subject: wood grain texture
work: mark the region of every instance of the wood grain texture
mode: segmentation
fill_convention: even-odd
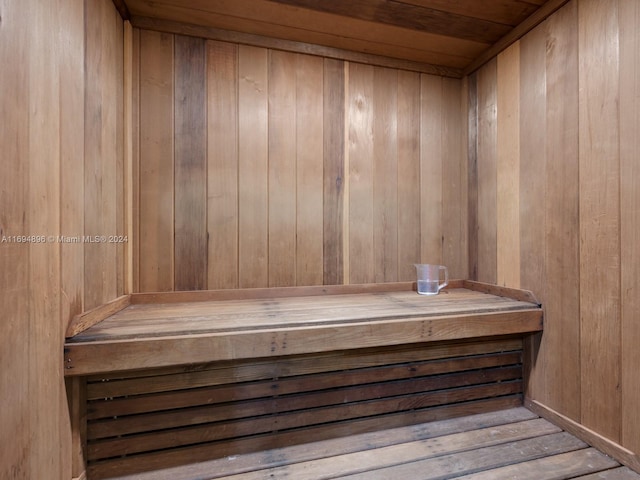
[[[452,80],[446,90],[437,76],[423,86],[417,74],[261,48],[207,41],[205,80],[207,100],[207,118],[191,119],[191,124],[205,124],[207,165],[196,168],[208,179],[204,188],[199,182],[188,182],[208,190],[206,199],[188,190],[198,208],[179,207],[177,175],[180,171],[169,147],[178,144],[170,120],[177,125],[178,99],[161,99],[162,90],[173,95],[178,77],[178,56],[169,49],[172,37],[141,30],[140,81],[140,111],[141,152],[140,163],[140,244],[148,247],[147,253],[138,246],[135,264],[140,265],[140,291],[171,290],[178,286],[160,284],[177,260],[182,249],[168,242],[178,238],[178,211],[195,216],[183,226],[208,236],[207,253],[191,271],[195,274],[205,267],[212,288],[224,288],[356,283],[416,278],[412,264],[420,261],[420,236],[429,235],[433,244],[428,250],[437,252],[435,261],[440,264],[445,220],[451,262],[467,262],[453,251],[467,233],[459,221],[460,202],[467,202],[461,181],[461,121],[459,83]],[[420,217],[421,195],[436,194],[442,204],[443,167],[446,163],[450,186],[447,209],[423,209],[424,219]],[[437,167],[421,178],[419,154],[430,148],[426,141],[441,145],[435,154],[423,157]],[[423,123],[419,95],[429,99],[430,124]],[[150,239],[147,227],[161,227],[162,234]],[[207,217],[206,233],[197,224],[203,210]],[[170,200],[172,191],[176,200],[164,207],[159,199]],[[202,148],[189,144],[199,156]],[[158,255],[170,247],[175,253]],[[148,52],[155,41],[158,52]]]
[[[297,216],[296,211],[297,175],[296,164],[297,142],[296,130],[297,118],[296,97],[297,89],[295,55],[285,52],[269,51],[268,76],[269,107],[268,112],[268,237],[268,285],[275,287],[296,284],[296,253]]]
[[[318,324],[311,330],[293,325],[281,326],[276,329],[264,328],[253,331],[249,330],[213,332],[196,334],[170,333],[166,336],[142,338],[116,342],[96,340],[84,343],[66,343],[65,361],[67,366],[66,374],[71,376],[165,366],[233,359],[321,352],[347,348],[363,348],[425,342],[467,339],[484,336],[507,335],[530,333],[542,330],[542,314],[539,308],[460,314],[445,314],[431,318],[420,316],[408,319],[379,320],[374,323],[358,321],[354,323]]]
[[[324,262],[323,250],[324,244],[323,232],[324,220],[323,204],[324,176],[324,59],[299,54],[295,56],[296,68],[295,76],[296,82],[296,178],[296,285],[322,285],[324,280],[323,266]]]
[[[239,287],[259,287],[268,285],[268,189],[267,185],[268,173],[268,50],[240,45],[238,70],[239,80],[239,99],[238,116],[240,141],[239,146],[239,175],[241,180],[239,188]]]
[[[0,415],[3,433],[0,440],[0,477],[20,480],[34,478],[66,479],[82,473],[83,468],[72,457],[72,432],[60,357],[61,339],[71,316],[82,311],[87,289],[91,301],[101,302],[121,288],[118,277],[117,252],[108,248],[95,255],[86,271],[84,244],[64,242],[63,237],[83,237],[87,215],[102,214],[107,225],[117,225],[120,193],[117,181],[122,125],[118,104],[122,91],[116,80],[122,76],[121,42],[122,23],[110,2],[56,1],[44,3],[30,1],[18,3],[4,1],[0,2],[0,58],[2,62],[0,102],[4,125],[0,134],[0,143],[3,153],[3,174],[0,180],[0,235],[4,239],[0,245],[0,299],[4,346],[0,349],[2,408]],[[85,149],[86,139],[95,139],[112,143],[101,150],[101,143]],[[85,271],[100,273],[97,277],[86,277]],[[98,178],[105,190],[95,189]],[[95,154],[95,158],[86,159],[87,153]],[[22,242],[10,237],[26,237]],[[87,78],[96,83],[88,87]],[[85,25],[87,14],[93,16]]]
[[[0,414],[4,432],[0,440],[0,472],[2,476],[26,479],[31,476],[31,448],[33,427],[30,419],[33,399],[30,395],[29,375],[34,369],[30,364],[29,340],[32,335],[28,319],[30,314],[29,297],[29,278],[30,262],[28,245],[16,243],[1,243],[0,251],[0,305],[4,312],[2,327],[6,343],[0,351],[0,363],[3,367],[0,384],[6,403]],[[30,112],[28,90],[22,87],[29,82],[29,63],[24,61],[32,49],[35,56],[40,53],[30,47],[28,29],[34,27],[35,21],[25,21],[33,15],[26,2],[19,3],[2,0],[0,6],[3,22],[0,31],[0,61],[13,67],[0,69],[0,81],[3,87],[0,93],[0,109],[3,113],[6,124],[0,131],[0,144],[3,150],[3,174],[0,178],[0,201],[3,206],[0,218],[1,236],[30,234],[29,216],[27,212],[29,201],[29,163],[24,160],[29,158],[29,130]]]
[[[67,88],[60,88],[60,160],[61,164],[60,187],[60,235],[76,238],[84,232],[84,97],[77,93],[83,91],[85,86],[84,63],[84,43],[76,40],[84,36],[84,21],[83,17],[84,7],[79,7],[75,1],[74,7],[70,8],[69,29],[61,34],[61,42],[64,47],[61,53],[60,64],[60,80]],[[61,318],[63,322],[71,322],[72,318],[83,311],[84,291],[84,249],[81,243],[62,243],[60,247],[61,263],[61,288],[64,293],[61,302]]]
[[[374,272],[373,281],[377,283],[398,280],[398,167],[398,148],[397,144],[398,134],[398,91],[398,74],[396,70],[377,68],[373,71],[373,118],[372,122],[373,134],[373,211],[372,222],[373,226]]]
[[[94,0],[87,8],[91,10],[87,17],[91,23],[87,24],[85,80],[85,199],[84,234],[99,239],[84,245],[85,261],[85,308],[92,308],[117,296],[118,283],[117,244],[102,240],[118,234],[117,221],[117,202],[122,196],[117,196],[118,178],[119,153],[117,138],[122,127],[119,106],[109,100],[117,97],[122,82],[117,70],[118,65],[122,66],[123,43],[122,34],[115,30],[117,13],[110,4]]]
[[[173,201],[174,179],[174,146],[173,123],[174,93],[174,36],[170,35],[140,30],[140,100],[139,127],[140,131],[139,186],[139,248],[137,262],[139,266],[139,291],[159,291],[174,290],[174,210]]]
[[[345,195],[345,186],[346,180],[345,161],[346,143],[348,136],[345,132],[345,94],[346,90],[345,79],[345,62],[328,59],[324,59],[323,98],[323,278],[323,283],[329,285],[344,283],[344,255],[343,250],[344,234],[343,223],[345,202],[349,202]]]
[[[206,45],[207,51],[207,176],[207,223],[208,241],[207,268],[208,274],[207,283],[208,289],[231,288],[238,288],[238,120],[238,45],[209,41]]]
[[[175,290],[192,290],[205,289],[207,285],[207,254],[208,248],[206,212],[207,200],[207,167],[206,92],[205,41],[194,37],[176,36],[174,52],[175,57],[174,134],[175,142],[174,149],[174,234]]]
[[[443,132],[442,145],[443,158],[442,173],[442,263],[448,267],[450,278],[468,279],[468,160],[466,156],[467,129],[465,123],[467,116],[467,98],[466,84],[456,79],[443,79],[442,87],[443,103],[442,128]]]
[[[544,215],[546,219],[544,277],[546,286],[540,295],[550,316],[547,324],[550,330],[543,346],[546,350],[546,367],[544,375],[549,385],[563,385],[553,399],[549,397],[549,406],[557,405],[569,418],[580,419],[580,357],[576,354],[579,350],[581,324],[580,317],[580,283],[579,200],[579,128],[578,109],[579,93],[576,87],[578,83],[578,64],[577,5],[570,4],[548,21],[546,47],[547,143],[546,154],[547,158],[545,188],[546,206]],[[533,257],[530,263],[532,272],[538,272],[540,268],[536,269]],[[532,143],[530,151],[535,151]]]
[[[273,2],[241,0],[233,2],[212,3],[200,0],[190,6],[179,2],[165,0],[162,5],[153,5],[148,2],[139,2],[133,14],[137,16],[157,17],[161,7],[164,12],[162,16],[179,22],[235,31],[247,31],[252,34],[291,41],[308,43],[327,47],[399,58],[416,62],[445,65],[449,67],[463,68],[489,45],[483,42],[444,36],[428,32],[406,29],[394,26],[286,5],[275,6]]]
[[[477,109],[478,113],[477,152],[477,175],[478,187],[477,210],[478,214],[477,233],[478,251],[476,280],[491,283],[497,283],[497,277],[497,162],[496,147],[497,88],[496,79],[498,62],[494,59],[477,72]]]
[[[421,73],[425,73],[455,78],[462,78],[462,73],[460,68],[449,67],[402,59],[339,48],[324,46],[314,43],[309,43],[229,30],[226,24],[218,28],[204,26],[172,20],[167,20],[145,16],[136,16],[131,19],[133,25],[139,28],[184,35],[190,35],[217,41],[228,42],[297,53],[313,55],[344,62],[354,62]]]
[[[620,174],[621,293],[622,308],[621,312],[622,400],[622,424],[621,445],[635,452],[640,452],[640,439],[636,433],[640,420],[640,386],[635,366],[639,364],[638,349],[634,347],[640,340],[640,330],[636,320],[640,312],[638,285],[640,281],[640,260],[636,247],[640,241],[640,220],[638,213],[640,186],[638,182],[640,175],[637,159],[640,148],[640,140],[637,134],[640,124],[640,36],[638,29],[640,25],[640,5],[632,1],[619,1],[620,43]]]
[[[374,193],[374,170],[373,166],[374,146],[373,132],[374,124],[373,86],[374,80],[374,67],[354,64],[349,66],[348,107],[348,119],[349,193],[349,278],[348,283],[373,283],[375,274],[374,239],[374,213],[373,209]]]
[[[468,225],[468,278],[472,280],[478,280],[478,251],[479,247],[478,236],[479,229],[478,218],[478,192],[479,188],[478,175],[478,126],[479,122],[478,105],[478,73],[472,73],[467,79],[467,97],[468,105],[467,128],[467,149],[468,167],[467,171],[468,199],[468,213],[467,217]]]
[[[420,229],[421,223],[420,214],[421,210],[420,197],[420,75],[413,73],[400,71],[398,75],[397,102],[398,111],[397,124],[398,186],[397,190],[398,200],[398,243],[397,247],[398,269],[398,281],[413,281],[416,277],[416,272],[413,265],[420,260]]]
[[[497,284],[516,288],[520,287],[521,277],[520,254],[521,247],[520,242],[520,132],[518,119],[520,118],[520,45],[516,43],[498,55],[496,81],[497,86],[496,155],[497,166],[496,219],[497,225],[496,242],[498,251],[496,271]]]
[[[621,432],[620,357],[620,216],[619,115],[617,106],[619,101],[618,12],[608,1],[581,1],[578,11],[579,25],[579,82],[581,89],[579,100],[579,124],[580,248],[580,306],[581,328],[580,354],[581,358],[581,418],[584,425],[600,432],[614,441],[619,441]]]
[[[334,14],[346,17],[378,22],[384,24],[393,25],[408,29],[441,34],[457,38],[464,38],[479,42],[492,43],[496,41],[508,32],[509,28],[505,25],[476,18],[466,15],[456,15],[449,12],[403,2],[396,2],[392,3],[380,1],[373,2],[362,0],[357,0],[347,3],[336,0],[330,0],[319,4],[311,0],[274,0],[278,3],[301,7]]]
[[[443,147],[442,121],[443,115],[442,85],[443,79],[435,76],[421,75],[421,126],[420,149],[420,170],[421,188],[420,193],[421,237],[421,251],[420,260],[415,263],[442,264],[442,232],[443,212],[442,197]],[[430,184],[430,188],[425,187]]]
[[[522,287],[536,292],[542,302],[546,300],[547,285],[549,281],[545,276],[545,255],[546,249],[545,238],[547,171],[546,151],[557,147],[541,148],[547,141],[546,115],[547,117],[546,50],[545,27],[540,26],[520,41],[520,66],[519,117],[516,122],[520,137],[519,167],[520,175],[518,186],[519,190],[519,201],[520,281]],[[546,369],[549,365],[545,361],[546,343],[541,344],[539,339],[529,341],[527,349],[532,358],[540,358],[528,380],[531,389],[535,389],[537,381],[542,385],[551,373]],[[552,393],[546,389],[541,389],[541,394]],[[550,336],[543,339],[550,340]]]

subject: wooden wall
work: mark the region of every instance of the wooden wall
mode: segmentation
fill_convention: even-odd
[[[462,92],[461,81],[331,59],[143,30],[134,30],[135,139],[134,144],[135,232],[133,272],[134,290],[153,291],[381,282],[415,279],[413,262],[448,264],[452,277],[467,277],[466,164],[463,145],[466,134],[466,97]]]
[[[529,395],[535,400],[635,453],[640,452],[640,378],[637,374],[640,338],[640,308],[638,243],[640,239],[640,142],[638,134],[640,127],[640,4],[635,0],[575,0],[470,77],[470,271],[480,280],[533,290],[545,306],[545,328],[530,379]]]
[[[123,234],[122,173],[122,53],[123,23],[110,0],[52,0],[48,2],[0,0],[0,93],[2,169],[0,180],[0,297],[2,340],[0,351],[0,426],[0,479],[70,479],[72,474],[71,432],[62,366],[63,335],[69,320],[75,314],[123,294],[123,263],[116,243],[64,243],[59,237]]]

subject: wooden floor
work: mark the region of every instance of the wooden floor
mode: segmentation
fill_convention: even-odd
[[[328,479],[395,480],[471,479],[478,480],[548,480],[579,478],[583,480],[607,479],[626,480],[636,479],[640,480],[640,476],[566,432],[524,408],[515,408],[498,412],[470,416],[308,444],[225,458],[209,462],[120,478],[120,480],[205,480],[213,479],[242,480],[313,480]]]

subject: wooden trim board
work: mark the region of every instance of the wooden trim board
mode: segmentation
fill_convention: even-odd
[[[640,459],[637,454],[606,438],[594,431],[550,408],[537,401],[533,400],[529,398],[525,398],[524,406],[538,415],[559,426],[563,429],[610,456],[635,471],[640,473]]]

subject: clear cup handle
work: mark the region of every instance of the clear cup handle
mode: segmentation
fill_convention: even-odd
[[[448,270],[446,266],[441,266],[443,265],[439,266],[440,270],[444,270],[445,279],[444,282],[445,283],[439,284],[438,288],[438,292],[443,288],[447,286],[448,284]]]

